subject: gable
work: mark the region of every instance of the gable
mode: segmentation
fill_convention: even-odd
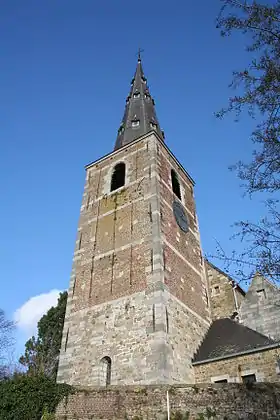
[[[205,265],[208,284],[209,291],[209,295],[211,311],[211,315],[213,320],[221,318],[230,317],[236,312],[237,312],[240,305],[244,298],[245,292],[236,284],[232,278],[217,267],[213,264],[207,260],[205,260]]]
[[[256,274],[252,280],[252,281],[245,298],[240,307],[240,316],[243,324],[261,333],[279,340],[280,338],[280,289],[259,274]]]
[[[264,291],[264,295],[265,299],[272,300],[270,299],[276,300],[280,300],[280,289],[275,285],[261,275],[257,273],[253,278],[246,295],[246,300],[250,300],[252,302],[256,302],[260,300],[262,296],[262,291]]]

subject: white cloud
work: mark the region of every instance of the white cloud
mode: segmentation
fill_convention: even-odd
[[[37,324],[40,319],[52,306],[56,306],[58,297],[60,292],[59,290],[52,290],[47,293],[45,293],[32,297],[28,300],[19,308],[15,311],[14,316],[18,328],[29,335],[36,335]]]

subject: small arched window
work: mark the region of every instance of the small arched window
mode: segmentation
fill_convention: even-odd
[[[107,387],[108,386],[111,384],[111,380],[112,364],[111,358],[107,356],[106,356],[101,359],[101,377],[102,385]]]
[[[181,201],[181,194],[180,185],[177,174],[176,173],[173,169],[171,169],[171,173],[172,187],[174,193]]]
[[[114,168],[111,180],[111,191],[113,191],[125,185],[125,165],[123,162],[119,162]]]

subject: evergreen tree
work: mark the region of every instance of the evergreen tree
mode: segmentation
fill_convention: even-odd
[[[64,320],[67,300],[67,292],[64,292],[59,295],[57,306],[50,308],[48,312],[38,321],[38,332],[37,337],[32,337],[25,343],[25,353],[20,357],[19,362],[27,368],[27,373],[33,376],[43,374],[50,378],[55,379],[57,372],[59,355],[61,343]]]

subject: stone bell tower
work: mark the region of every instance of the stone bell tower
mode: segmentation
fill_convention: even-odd
[[[191,360],[209,325],[209,315],[206,285],[193,192],[194,182],[166,145],[156,114],[154,101],[150,94],[139,56],[136,70],[126,102],[124,116],[118,133],[114,151],[86,166],[86,177],[69,291],[57,380],[74,385],[114,385],[180,383],[194,383]]]

